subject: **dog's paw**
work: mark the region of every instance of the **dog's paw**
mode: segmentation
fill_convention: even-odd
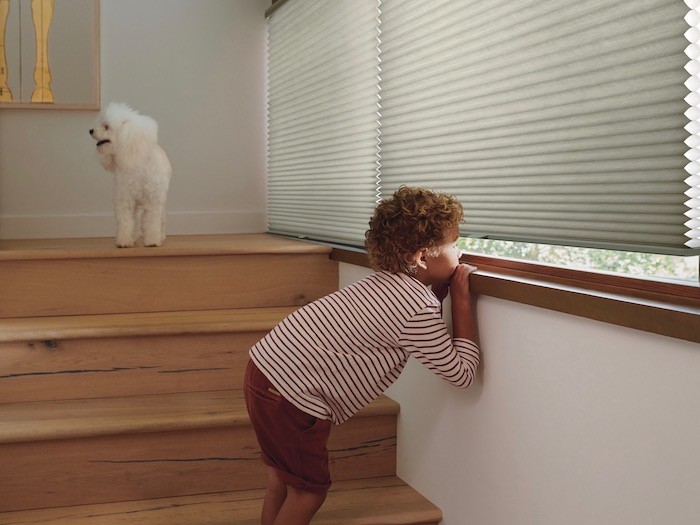
[[[117,248],[127,248],[134,247],[135,244],[133,240],[117,239],[115,243]]]
[[[149,247],[158,247],[162,245],[165,239],[165,236],[152,232],[147,232],[144,236],[144,246]]]
[[[143,245],[146,247],[156,247],[161,246],[162,242],[163,241],[159,238],[155,238],[152,236],[145,236],[143,240]]]

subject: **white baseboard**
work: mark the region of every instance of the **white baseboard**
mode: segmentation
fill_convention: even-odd
[[[116,229],[114,215],[100,214],[25,216],[0,216],[0,239],[74,238],[99,237],[110,237],[115,235]],[[264,212],[253,211],[206,212],[169,212],[167,219],[167,235],[176,235],[243,233],[253,233],[266,231],[266,217]]]

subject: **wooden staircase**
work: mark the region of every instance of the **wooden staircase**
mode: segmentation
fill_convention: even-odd
[[[249,348],[294,309],[338,288],[338,265],[328,258],[330,248],[262,234],[172,237],[160,248],[116,249],[109,238],[37,241],[0,241],[0,525],[23,524],[70,525],[110,525],[131,523],[154,525],[258,524],[266,477],[242,397],[242,378]],[[396,477],[396,421],[399,405],[383,396],[346,423],[333,429],[329,445],[334,486],[313,524],[391,524],[436,525],[441,519],[441,511]]]

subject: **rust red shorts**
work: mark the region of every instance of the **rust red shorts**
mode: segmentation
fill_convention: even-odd
[[[300,410],[282,396],[253,362],[249,361],[245,374],[244,391],[247,408],[256,436],[261,448],[263,463],[276,469],[279,477],[286,484],[301,490],[325,494],[331,485],[327,444],[332,421],[317,418]]]

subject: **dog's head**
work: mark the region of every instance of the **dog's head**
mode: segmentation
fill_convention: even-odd
[[[96,143],[97,150],[100,155],[112,155],[119,156],[123,162],[135,161],[144,151],[149,150],[157,141],[158,125],[152,118],[140,114],[124,103],[111,102],[105,112],[99,116],[94,128],[88,131]]]

